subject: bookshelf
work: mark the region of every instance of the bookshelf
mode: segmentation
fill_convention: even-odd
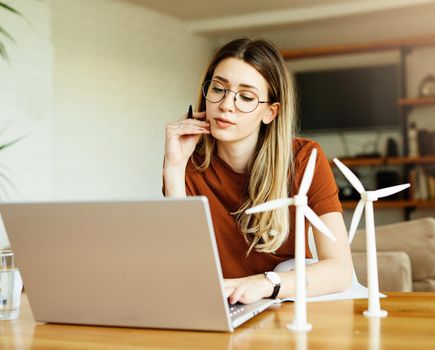
[[[412,47],[422,47],[435,45],[435,35],[428,36],[399,39],[395,40],[377,41],[362,43],[327,46],[307,48],[301,48],[281,51],[283,57],[287,60],[301,59],[317,57],[323,57],[337,55],[341,55],[357,53],[377,52],[382,51],[399,49],[405,47],[409,48]]]
[[[400,109],[401,127],[401,131],[404,144],[404,156],[392,158],[383,157],[375,158],[364,158],[340,159],[343,163],[352,168],[361,167],[369,167],[396,166],[402,168],[405,178],[412,182],[415,178],[411,175],[415,169],[424,167],[428,168],[435,165],[435,155],[430,155],[415,157],[408,157],[409,143],[407,130],[409,113],[415,108],[429,106],[435,106],[435,96],[427,97],[408,97],[407,88],[407,66],[406,57],[414,48],[419,47],[435,46],[435,34],[430,36],[398,39],[397,40],[377,41],[362,43],[295,49],[280,52],[286,60],[290,60],[341,55],[357,53],[377,52],[388,50],[400,50],[400,56],[401,98],[398,99],[397,104]],[[406,199],[394,200],[385,199],[374,203],[375,207],[380,208],[394,208],[404,209],[406,218],[409,220],[411,211],[417,208],[435,208],[435,199],[414,199],[416,191],[415,186],[411,183],[411,188],[406,194]],[[354,209],[358,201],[342,201],[343,208],[348,209]],[[332,162],[331,166],[336,166]]]
[[[348,158],[340,159],[344,164],[351,168],[366,167],[380,167],[390,165],[394,165],[398,166],[405,165],[414,165],[435,164],[435,155],[431,156],[411,157],[402,157],[388,158],[384,157],[376,158]],[[435,199],[420,200],[412,198],[413,191],[415,190],[415,183],[414,185],[410,179],[411,185],[410,194],[408,199],[390,200],[387,198],[375,203],[374,202],[375,208],[405,209],[428,208],[435,208]],[[342,203],[344,209],[354,209],[356,206],[358,201],[348,201],[344,200]],[[331,160],[330,162],[331,166],[335,166],[335,163]]]
[[[395,200],[381,199],[383,200],[374,202],[374,207],[377,208],[391,209],[416,208],[435,208],[435,200]],[[343,209],[354,209],[357,205],[358,201],[342,201],[342,205]]]
[[[398,104],[403,107],[411,107],[426,106],[435,105],[435,96],[431,96],[429,97],[425,97],[405,98],[399,99]]]
[[[407,157],[399,157],[389,158],[385,157],[371,158],[340,158],[341,162],[350,167],[380,166],[391,165],[398,165],[421,164],[435,164],[435,155],[431,156]],[[332,159],[329,164],[334,165]]]

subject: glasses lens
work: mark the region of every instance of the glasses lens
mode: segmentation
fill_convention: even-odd
[[[259,103],[259,99],[257,95],[251,91],[245,90],[241,90],[235,94],[235,105],[238,110],[242,112],[248,113],[254,111],[257,107]],[[210,102],[215,103],[219,102],[223,100],[227,91],[225,87],[221,82],[214,80],[209,80],[204,83],[202,91],[204,96],[206,100]]]
[[[254,93],[250,91],[244,90],[240,90],[236,95],[236,99],[235,104],[237,108],[241,111],[246,113],[254,111],[257,107],[259,103],[259,99],[257,95]]]
[[[217,81],[213,80],[209,80],[211,81],[206,81],[203,86],[203,94],[206,99],[211,102],[215,103],[220,101],[224,98],[226,90],[225,91],[225,86],[221,83]]]

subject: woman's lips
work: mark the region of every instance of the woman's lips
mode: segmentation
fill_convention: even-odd
[[[228,128],[234,125],[236,125],[235,124],[228,120],[221,118],[214,118],[215,121],[218,127],[224,129]]]

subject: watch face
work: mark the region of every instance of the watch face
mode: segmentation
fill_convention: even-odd
[[[273,272],[267,272],[266,274],[268,279],[275,285],[279,284],[281,283],[281,279],[279,275],[277,273]]]

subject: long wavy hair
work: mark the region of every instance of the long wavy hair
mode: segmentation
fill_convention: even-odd
[[[275,252],[287,238],[290,226],[289,209],[286,207],[261,213],[247,215],[243,212],[251,207],[273,199],[288,197],[293,173],[292,141],[294,133],[295,98],[292,79],[289,73],[285,62],[277,48],[269,42],[263,40],[237,39],[226,44],[216,53],[210,62],[201,83],[212,79],[216,67],[223,60],[229,58],[238,58],[252,66],[264,77],[268,84],[268,100],[280,104],[278,116],[269,124],[262,123],[255,152],[248,166],[249,179],[245,185],[244,201],[240,208],[233,213],[244,237],[250,246],[247,255],[254,249],[259,252]],[[202,136],[196,147],[194,154],[198,155],[202,163],[198,164],[192,156],[192,160],[197,170],[203,171],[207,169],[216,150],[216,139],[210,134]],[[197,111],[206,111],[206,101],[200,91]]]

